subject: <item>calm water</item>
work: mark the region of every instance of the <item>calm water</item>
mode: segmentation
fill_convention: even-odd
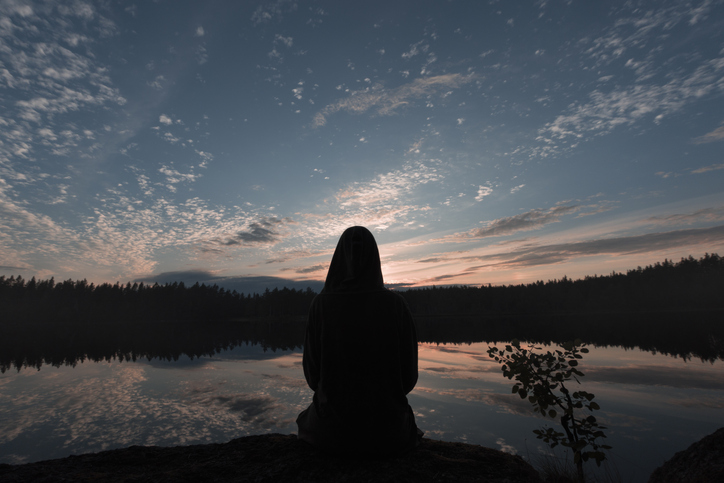
[[[239,436],[269,432],[296,433],[295,416],[310,403],[312,395],[303,378],[300,351],[264,351],[259,345],[240,346],[215,356],[192,360],[184,356],[176,362],[145,361],[131,362],[83,362],[74,367],[27,369],[0,374],[0,463],[16,464],[135,445],[179,445],[228,441]],[[645,481],[650,473],[673,454],[724,425],[724,366],[721,361],[713,363],[680,359],[636,350],[591,347],[581,367],[585,375],[582,388],[594,394],[602,409],[598,417],[608,428],[608,444],[613,445],[611,459],[624,481]],[[420,427],[430,438],[448,441],[462,441],[497,448],[534,460],[548,449],[534,437],[531,430],[554,423],[534,415],[529,404],[510,392],[511,382],[503,377],[499,365],[488,359],[486,343],[460,344],[420,344],[420,382],[409,397]]]

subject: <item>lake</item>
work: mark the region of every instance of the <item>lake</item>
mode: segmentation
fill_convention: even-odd
[[[0,375],[0,463],[17,464],[136,445],[166,446],[221,442],[252,433],[296,433],[295,416],[311,402],[312,394],[303,378],[301,349],[267,351],[260,344],[243,344],[217,354],[193,359],[182,355],[177,361],[151,360],[96,362],[86,360],[70,366],[12,369]],[[580,388],[595,394],[601,409],[596,415],[607,428],[607,443],[612,446],[609,471],[619,472],[622,481],[646,481],[649,474],[669,457],[724,425],[724,366],[719,358],[713,362],[690,360],[633,349],[589,346],[590,350],[579,367],[585,374]],[[521,455],[535,464],[540,456],[551,452],[531,431],[555,423],[533,414],[531,405],[510,392],[512,382],[503,377],[500,366],[487,356],[488,343],[440,344],[422,343],[419,349],[419,382],[409,397],[420,427],[429,438],[478,444]]]

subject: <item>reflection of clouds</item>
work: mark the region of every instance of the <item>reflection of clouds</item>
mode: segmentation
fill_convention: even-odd
[[[212,385],[207,383],[198,386],[192,385],[182,395],[182,399],[188,400],[191,406],[200,406],[206,409],[198,412],[208,415],[213,414],[215,418],[225,419],[229,417],[238,418],[234,425],[238,431],[240,430],[249,434],[260,430],[283,429],[289,426],[295,420],[284,416],[288,413],[296,410],[282,400],[269,394],[269,386],[263,383],[261,388],[255,386],[244,392],[229,392],[234,386],[229,387],[226,381],[220,381]],[[262,375],[263,380],[283,380],[288,376]],[[251,371],[243,371],[251,375],[256,374]],[[209,408],[219,410],[209,412]],[[282,392],[288,392],[286,387]],[[288,378],[291,382],[294,378]]]
[[[602,411],[601,414],[597,414],[598,422],[608,427],[631,428],[637,431],[650,431],[655,426],[655,422],[649,419],[643,417],[607,411]]]
[[[424,371],[430,372],[447,373],[457,372],[457,369],[452,368],[448,367],[428,367],[421,369]]]
[[[448,396],[464,400],[470,402],[479,402],[491,406],[495,406],[510,414],[542,418],[542,416],[533,412],[531,404],[526,400],[521,399],[518,395],[506,394],[492,393],[482,389],[471,388],[461,389],[439,389],[424,387],[416,387],[414,391],[433,394],[441,396]]]
[[[285,369],[294,369],[299,371],[300,377],[304,373],[301,369],[303,364],[303,352],[293,352],[288,354],[286,353],[284,357],[280,357],[276,365],[278,368]]]
[[[262,377],[272,382],[277,385],[281,388],[306,388],[307,386],[306,380],[302,377],[300,372],[300,377],[292,377],[280,374],[261,374]]]
[[[670,404],[687,408],[694,408],[717,409],[719,410],[724,409],[724,398],[708,396],[703,397],[699,396],[700,397],[692,397],[684,399],[674,400],[670,401]]]
[[[201,400],[199,404],[209,407],[217,406],[236,414],[240,417],[242,421],[252,423],[256,426],[266,429],[273,427],[280,427],[280,422],[272,415],[276,410],[281,407],[277,400],[266,395],[258,396],[253,396],[245,394],[237,394],[233,395],[220,395],[214,396]]]
[[[675,367],[660,365],[633,365],[621,367],[588,367],[585,372],[587,377],[598,382],[606,382],[620,384],[628,384],[654,386],[666,386],[680,388],[686,388],[724,390],[724,380],[720,373],[710,372],[703,372],[700,368],[696,369],[688,367]]]
[[[509,444],[507,444],[503,438],[497,438],[496,443],[499,447],[501,451],[509,454],[516,455],[517,453],[517,449],[513,446]]]
[[[497,367],[493,360],[486,353],[488,344],[474,344],[479,348],[463,348],[462,346],[450,345],[452,346],[424,343],[419,343],[419,355],[420,359],[431,358],[435,355],[443,355],[445,362],[461,362],[467,358],[474,359],[478,363],[482,363],[489,364],[493,367]],[[450,357],[444,357],[446,355],[450,355]],[[431,353],[429,356],[425,353]]]
[[[301,379],[296,386],[292,376],[269,374],[260,377],[258,370],[245,373],[237,364],[221,364],[207,365],[204,371],[177,371],[159,370],[146,364],[128,363],[83,363],[74,368],[47,369],[4,376],[0,404],[0,463],[27,462],[135,445],[154,445],[167,446],[227,441],[238,436],[269,431],[288,432],[292,430],[295,416],[307,402]]]
[[[437,366],[425,367],[423,366],[418,368],[420,373],[433,373],[442,378],[452,378],[460,380],[478,380],[483,378],[479,375],[499,371],[494,371],[489,368],[482,368],[475,366],[457,366],[453,367]]]

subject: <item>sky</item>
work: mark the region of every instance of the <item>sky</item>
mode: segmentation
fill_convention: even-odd
[[[0,0],[0,275],[110,282],[197,281],[250,290],[271,285],[320,288],[339,235],[349,226],[366,225],[378,240],[386,283],[397,288],[431,285],[517,284],[623,271],[662,260],[724,252],[724,2],[720,0],[603,2],[542,0],[513,2],[465,0],[335,1],[40,1]]]

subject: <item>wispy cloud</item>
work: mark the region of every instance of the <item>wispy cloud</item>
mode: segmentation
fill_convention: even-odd
[[[645,220],[656,224],[670,225],[693,224],[693,223],[706,222],[710,223],[713,222],[724,221],[724,207],[717,208],[706,208],[690,213],[679,213],[675,214],[649,217]]]
[[[313,126],[320,127],[325,125],[329,116],[341,111],[357,114],[361,114],[373,109],[377,115],[386,116],[393,115],[402,107],[407,105],[413,100],[431,95],[443,89],[457,88],[474,80],[475,74],[447,74],[437,76],[418,78],[412,82],[393,89],[386,89],[381,83],[365,89],[351,92],[348,97],[327,106],[315,115]]]
[[[577,205],[567,206],[563,205],[550,208],[547,210],[533,210],[517,215],[497,219],[487,223],[484,227],[475,229],[457,236],[460,238],[482,238],[509,235],[519,232],[537,229],[548,224],[558,222],[562,216],[578,211],[581,207]]]
[[[691,57],[698,59],[675,72],[668,65],[670,58],[665,49],[644,49],[654,38],[666,38],[674,28],[696,28],[695,24],[707,15],[708,7],[693,14],[688,3],[677,3],[658,9],[633,9],[629,16],[619,18],[614,25],[595,38],[588,37],[580,40],[577,45],[584,48],[582,62],[594,61],[590,69],[599,73],[609,71],[620,75],[620,70],[633,72],[634,83],[610,89],[594,89],[588,96],[588,100],[574,103],[564,112],[540,129],[538,139],[544,146],[533,150],[534,155],[546,155],[565,149],[564,142],[574,146],[587,136],[607,134],[620,127],[630,126],[645,121],[657,123],[691,103],[722,91],[721,71],[724,61],[723,57],[702,57],[697,53]],[[724,134],[721,128],[694,140],[698,143],[719,140]]]
[[[409,194],[411,190],[431,182],[440,181],[443,177],[433,163],[426,163],[421,162],[407,163],[400,169],[391,171],[387,173],[378,175],[375,179],[365,182],[355,182],[338,192],[336,197],[341,206],[346,207],[357,205],[366,205],[385,204],[400,199]]]
[[[700,144],[714,142],[724,140],[724,125],[700,137],[694,138],[693,142],[696,144]]]
[[[252,15],[251,19],[254,25],[264,24],[275,18],[279,18],[286,14],[297,10],[298,6],[296,0],[265,0],[257,8]]]
[[[577,242],[547,245],[522,247],[513,250],[479,256],[459,257],[457,260],[491,262],[479,266],[471,267],[471,270],[492,269],[515,269],[559,263],[579,257],[605,255],[614,255],[618,256],[656,252],[685,246],[693,248],[702,245],[714,245],[724,243],[724,225],[707,228],[691,229],[652,233],[640,235],[597,239]]]
[[[724,163],[720,164],[712,165],[696,169],[692,171],[692,174],[701,174],[706,172],[724,169]]]

